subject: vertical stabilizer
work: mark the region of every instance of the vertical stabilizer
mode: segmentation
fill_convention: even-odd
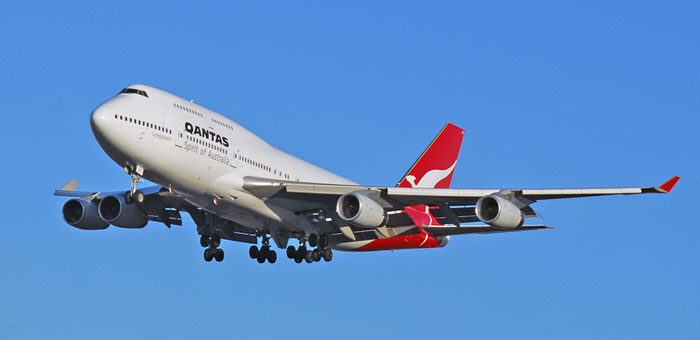
[[[455,125],[448,123],[443,128],[406,174],[402,178],[396,187],[437,188],[449,188],[457,161],[462,141],[465,131]]]

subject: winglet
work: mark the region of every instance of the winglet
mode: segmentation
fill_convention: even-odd
[[[674,177],[667,181],[663,184],[657,188],[657,190],[663,193],[669,193],[673,188],[679,180],[681,178],[678,176],[674,176]]]
[[[61,189],[58,190],[67,191],[75,191],[77,190],[78,180],[74,179],[70,179]]]

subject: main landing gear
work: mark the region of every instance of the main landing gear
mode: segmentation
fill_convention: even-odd
[[[327,234],[321,234],[321,237],[315,234],[309,235],[308,242],[309,246],[317,248],[309,251],[306,246],[306,242],[301,241],[298,249],[291,245],[287,247],[286,255],[289,259],[293,259],[297,263],[304,261],[307,263],[318,262],[322,259],[327,262],[331,261],[333,257],[333,253],[331,249],[327,248],[329,240]]]
[[[144,181],[139,177],[143,175],[143,168],[137,165],[138,166],[126,167],[124,168],[125,172],[131,176],[131,185],[130,190],[126,193],[125,198],[126,203],[129,204],[136,203],[140,205],[145,201],[145,197],[144,193],[136,188],[138,183]]]
[[[257,245],[252,245],[249,250],[249,255],[251,259],[256,259],[258,263],[262,264],[267,260],[271,264],[276,262],[277,256],[276,251],[271,249],[269,242],[269,238],[267,235],[263,235],[263,245],[258,249]]]
[[[207,247],[204,251],[204,257],[205,261],[210,262],[213,258],[218,262],[223,261],[224,257],[224,253],[223,249],[218,248],[220,244],[221,240],[220,236],[216,234],[210,236],[208,235],[202,235],[200,239],[200,245],[203,247]]]

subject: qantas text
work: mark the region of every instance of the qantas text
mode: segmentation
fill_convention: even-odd
[[[185,122],[185,127],[186,131],[192,134],[198,135],[205,138],[222,145],[225,147],[229,147],[228,139],[213,132],[202,128],[189,122]]]

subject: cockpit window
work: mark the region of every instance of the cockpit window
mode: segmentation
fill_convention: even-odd
[[[125,88],[119,93],[134,94],[138,94],[148,98],[148,97],[147,93],[143,90],[136,89],[130,88]]]

